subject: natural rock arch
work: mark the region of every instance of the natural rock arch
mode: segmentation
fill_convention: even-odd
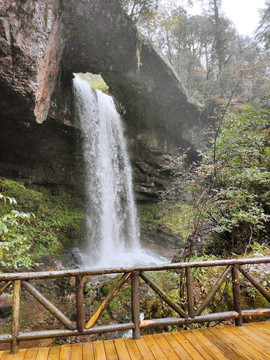
[[[78,144],[80,137],[73,120],[71,104],[71,79],[74,72],[91,72],[101,74],[115,98],[125,107],[125,119],[129,136],[142,139],[145,147],[149,140],[157,148],[170,149],[180,147],[198,149],[204,142],[202,132],[206,119],[196,106],[189,98],[184,88],[172,69],[155,50],[151,44],[141,37],[131,20],[123,11],[117,0],[57,0],[35,1],[27,0],[19,2],[4,0],[1,21],[1,60],[2,70],[0,75],[1,109],[1,130],[5,137],[1,144],[0,173],[6,173],[8,168],[13,176],[32,177],[37,181],[68,182],[76,182],[74,159],[80,162],[80,155],[74,150]],[[59,153],[55,160],[53,145]],[[50,169],[46,175],[43,168]],[[25,169],[20,165],[25,163]],[[38,139],[36,144],[33,138]]]

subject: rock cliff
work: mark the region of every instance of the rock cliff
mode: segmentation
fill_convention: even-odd
[[[205,125],[205,119],[188,97],[181,83],[171,68],[145,39],[141,37],[131,20],[122,10],[117,0],[53,0],[21,1],[3,0],[0,21],[0,60],[1,64],[0,77],[1,110],[0,175],[29,178],[32,182],[73,185],[80,184],[81,175],[80,135],[73,118],[71,81],[73,72],[90,72],[102,75],[107,84],[112,95],[122,104],[128,137],[133,159],[136,187],[142,201],[157,199],[159,188],[164,188],[167,183],[167,178],[162,171],[164,164],[163,152],[174,152],[178,148],[191,148],[190,155],[191,159],[196,158],[196,150],[203,144],[202,129]]]
[[[55,85],[64,46],[63,37],[61,29],[62,24],[60,20],[60,9],[59,2],[54,0],[40,1],[18,1],[4,0],[1,12],[0,37],[1,65],[0,75],[1,97],[1,115],[9,118],[18,119],[25,117],[32,118],[38,123],[42,123],[47,117],[50,104],[50,99]]]

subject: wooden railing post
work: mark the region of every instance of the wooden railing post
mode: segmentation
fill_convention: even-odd
[[[12,331],[11,354],[15,354],[19,352],[19,342],[17,338],[19,333],[20,325],[20,319],[19,321],[20,313],[20,303],[21,285],[21,281],[16,279],[13,283],[13,292],[12,313]]]
[[[195,316],[194,304],[193,287],[192,271],[191,267],[187,267],[186,270],[186,278],[187,294],[188,310],[188,314],[190,318],[194,318]]]
[[[83,332],[83,331],[85,327],[85,322],[84,303],[83,289],[83,285],[82,281],[83,277],[82,275],[76,275],[76,312],[77,328],[79,332]]]
[[[232,271],[232,280],[233,290],[233,294],[234,312],[235,310],[238,314],[238,318],[236,319],[235,320],[235,325],[237,326],[241,326],[243,325],[243,321],[241,305],[241,295],[240,291],[239,274],[239,267],[238,265],[234,265]]]
[[[133,271],[132,276],[131,282],[132,294],[131,300],[132,308],[132,320],[135,325],[135,327],[133,330],[133,340],[140,339],[140,309],[139,288],[139,272],[137,271]]]

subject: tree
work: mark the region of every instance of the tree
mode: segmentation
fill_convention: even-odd
[[[204,10],[204,14],[207,16],[211,24],[212,31],[213,37],[213,46],[212,46],[214,57],[213,55],[213,60],[217,61],[217,67],[218,71],[217,75],[219,76],[227,60],[228,48],[228,44],[230,41],[230,33],[228,30],[230,26],[229,21],[222,16],[221,13],[222,0],[211,0],[208,2],[208,6],[207,10]]]
[[[139,22],[142,18],[147,18],[151,16],[158,6],[158,0],[120,0],[122,6],[126,11],[135,23]]]
[[[270,0],[266,0],[265,4],[265,8],[261,10],[261,17],[260,21],[259,26],[257,29],[257,35],[256,33],[257,39],[265,44],[265,46],[266,50],[270,50]]]
[[[234,96],[231,103],[241,103],[253,101],[261,97],[265,89],[269,88],[269,56],[253,41],[249,38],[244,38],[238,35],[233,25],[223,14],[221,10],[222,0],[212,0],[204,4],[203,15],[189,16],[182,6],[177,6],[173,3],[167,4],[159,4],[150,16],[142,18],[138,23],[141,30],[160,51],[176,71],[191,96],[197,100],[211,116],[215,116],[222,103],[221,99],[230,99],[232,92]]]

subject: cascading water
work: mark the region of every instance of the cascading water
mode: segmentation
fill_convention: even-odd
[[[139,226],[133,193],[132,174],[126,147],[120,115],[116,111],[112,98],[100,91],[94,91],[88,82],[75,75],[74,86],[76,109],[84,136],[84,153],[86,172],[87,216],[87,229],[88,245],[82,257],[85,266],[96,266],[100,267],[132,265],[146,263],[156,263],[157,259],[153,257],[141,248],[140,243]]]

